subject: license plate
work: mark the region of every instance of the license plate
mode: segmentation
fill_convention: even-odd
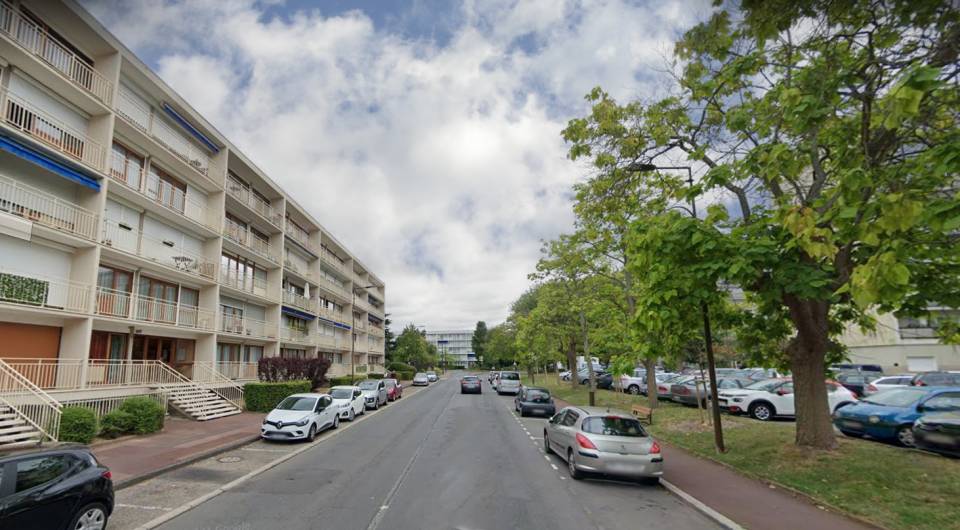
[[[719,406],[723,407],[727,406],[728,402],[728,400],[726,399],[718,399],[718,402]]]
[[[847,420],[845,420],[841,422],[844,426],[857,429],[861,429],[863,425],[859,422]]]

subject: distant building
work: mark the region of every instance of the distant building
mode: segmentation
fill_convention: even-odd
[[[458,367],[469,368],[476,365],[477,359],[472,347],[473,329],[469,330],[454,330],[426,331],[426,340],[430,343],[436,346],[441,353],[441,360],[445,354],[447,367]]]
[[[932,308],[927,316],[919,318],[897,317],[889,313],[876,316],[877,324],[873,331],[863,332],[856,326],[848,326],[839,340],[849,348],[849,362],[863,364],[880,364],[886,373],[915,372],[942,370],[960,370],[960,346],[940,343],[937,333],[937,323],[941,320],[955,319],[960,317],[960,311],[941,308]]]

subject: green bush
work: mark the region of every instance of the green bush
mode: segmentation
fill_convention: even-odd
[[[298,393],[309,393],[312,389],[311,381],[304,380],[302,381],[268,382],[252,382],[244,385],[244,398],[247,410],[258,412],[269,412],[287,396]]]
[[[398,380],[407,381],[411,381],[413,378],[416,372],[412,370],[408,371],[406,370],[404,371],[399,371],[395,372],[395,375]]]
[[[114,438],[133,431],[136,420],[135,415],[120,409],[116,409],[104,415],[100,421],[100,436],[106,438]]]
[[[87,444],[91,442],[98,432],[98,424],[96,414],[93,409],[88,407],[74,406],[63,407],[61,416],[59,436],[60,441],[69,442],[76,442]]]
[[[121,405],[119,409],[133,416],[132,432],[139,434],[147,434],[158,431],[163,427],[165,412],[159,404],[151,398],[143,396],[127,398]]]
[[[357,374],[352,381],[350,375],[330,378],[329,379],[330,386],[349,386],[354,384],[367,378],[364,374]]]
[[[366,378],[369,379],[381,379],[385,378],[383,373],[378,373],[370,372],[372,373],[368,373]]]
[[[408,371],[412,372],[416,372],[416,368],[412,365],[396,361],[392,361],[387,364],[386,367],[387,370],[393,372],[401,371],[405,372]]]

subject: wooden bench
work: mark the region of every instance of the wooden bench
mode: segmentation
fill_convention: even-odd
[[[653,425],[653,409],[638,404],[634,404],[631,409],[632,414],[640,420],[645,420],[649,425]]]

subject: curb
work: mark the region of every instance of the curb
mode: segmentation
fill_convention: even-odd
[[[212,457],[224,452],[230,451],[249,444],[260,439],[259,434],[251,437],[246,437],[237,441],[208,450],[204,452],[195,454],[183,460],[125,480],[114,483],[114,490],[120,490],[150,479],[165,473],[201,460]]]
[[[728,530],[746,530],[744,527],[708,506],[702,502],[673,484],[661,478],[660,483],[666,490],[678,497],[683,501],[707,517]]]

